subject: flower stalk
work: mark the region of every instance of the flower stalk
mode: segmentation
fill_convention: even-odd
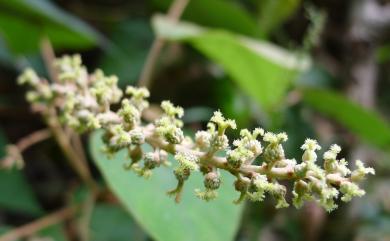
[[[276,199],[276,208],[289,207],[286,197],[287,187],[280,183],[281,179],[293,182],[293,206],[300,207],[306,201],[315,200],[329,212],[337,207],[335,200],[340,197],[342,201],[350,201],[352,197],[365,195],[358,185],[368,174],[374,174],[374,169],[365,167],[361,161],[356,162],[357,169],[352,171],[348,168],[345,159],[338,159],[337,156],[341,149],[335,144],[323,155],[324,163],[322,167],[316,164],[318,158],[316,152],[321,148],[315,140],[307,139],[301,148],[303,152],[302,160],[298,162],[294,159],[290,159],[285,155],[283,144],[288,138],[287,133],[273,133],[257,128],[252,131],[245,129],[241,130],[239,139],[230,141],[226,134],[226,129],[236,129],[236,121],[224,118],[221,112],[216,111],[207,126],[207,130],[201,130],[196,133],[194,138],[185,135],[182,129],[184,123],[180,120],[185,110],[165,100],[160,104],[164,114],[152,123],[143,123],[142,114],[148,107],[149,91],[145,88],[128,87],[125,92],[117,87],[117,76],[107,76],[100,70],[88,73],[79,55],[58,58],[55,63],[58,82],[50,83],[39,77],[30,68],[19,77],[19,83],[29,85],[31,89],[27,94],[27,98],[36,109],[49,109],[54,110],[61,125],[66,125],[81,133],[103,129],[103,150],[109,157],[124,149],[129,152],[129,162],[124,169],[132,170],[140,176],[149,177],[154,169],[167,164],[167,153],[173,155],[177,163],[173,173],[179,184],[167,194],[175,196],[175,200],[179,201],[182,190],[193,172],[201,172],[204,176],[203,188],[195,190],[196,196],[206,201],[217,198],[221,182],[220,171],[227,171],[236,177],[234,188],[240,193],[236,203],[246,200],[263,201],[267,193]],[[81,177],[88,179],[89,173],[77,166]],[[144,152],[143,145],[150,145],[153,150],[149,152]],[[66,150],[67,141],[57,138]],[[48,119],[49,126],[60,124]],[[254,164],[257,159],[262,159],[261,165]],[[112,106],[120,106],[116,111]]]

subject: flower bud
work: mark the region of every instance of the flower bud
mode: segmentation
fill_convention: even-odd
[[[204,178],[204,186],[208,189],[214,190],[219,188],[221,183],[221,180],[218,174],[214,172],[210,172],[206,174]]]

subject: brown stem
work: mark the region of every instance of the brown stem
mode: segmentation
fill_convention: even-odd
[[[16,143],[17,149],[18,147],[19,152],[22,152],[31,146],[36,144],[44,140],[48,139],[51,135],[50,130],[46,129],[42,129],[34,132],[23,138]]]
[[[160,53],[166,42],[163,38],[157,37],[153,42],[151,48],[149,52],[139,80],[139,86],[143,86],[149,88],[151,84],[153,71],[157,62]],[[172,4],[168,11],[167,15],[168,19],[175,22],[178,21],[187,5],[188,5],[189,0],[175,0]]]
[[[17,228],[10,231],[1,236],[0,237],[0,241],[12,241],[21,239],[29,236],[45,228],[62,222],[67,219],[68,219],[74,215],[77,209],[74,205],[71,207],[67,207],[46,216],[40,219],[34,221],[30,223]]]
[[[57,117],[56,112],[53,107],[52,109],[48,110],[44,115],[46,122],[50,129],[52,133],[54,138],[55,138],[70,164],[84,182],[93,190],[97,191],[97,186],[91,175],[90,171],[86,163],[83,163],[82,160],[73,148]]]

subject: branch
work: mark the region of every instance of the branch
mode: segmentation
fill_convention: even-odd
[[[149,52],[144,66],[141,73],[139,82],[139,86],[144,86],[148,88],[151,86],[152,76],[156,64],[161,51],[164,46],[166,42],[165,40],[159,37],[156,37],[152,44],[151,48]],[[184,10],[188,4],[189,0],[174,0],[174,1],[169,10],[167,16],[171,21],[175,22],[179,20]]]
[[[18,168],[22,168],[24,165],[22,154],[26,149],[44,140],[48,139],[51,135],[50,131],[47,129],[41,129],[43,130],[36,131],[25,137],[20,140],[14,145],[8,145],[6,148],[7,155],[5,157],[1,162],[1,163],[0,167],[3,168],[7,169],[13,167],[15,164]]]
[[[76,212],[77,208],[74,206],[70,207],[67,207],[60,210],[30,223],[17,228],[10,231],[1,236],[0,237],[0,241],[12,241],[21,239],[27,237],[36,233],[43,229],[48,227],[62,222],[67,219],[71,218]]]

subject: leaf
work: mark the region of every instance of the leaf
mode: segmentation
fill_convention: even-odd
[[[343,96],[332,91],[316,89],[305,89],[303,93],[303,99],[307,104],[323,114],[327,115],[342,124],[359,137],[379,147],[386,149],[390,148],[390,125],[375,112],[371,110],[365,109],[357,104],[347,99]]]
[[[270,32],[276,28],[281,24],[289,17],[294,13],[299,6],[302,0],[263,0],[259,1],[259,5],[260,10],[259,15],[259,22],[263,36],[267,36]]]
[[[241,37],[225,31],[210,30],[188,23],[181,23],[175,24],[160,16],[156,16],[153,20],[154,29],[160,37],[171,40],[178,41],[185,41],[191,44],[206,56],[222,66],[222,67],[248,95],[252,97],[263,107],[267,110],[271,110],[277,104],[281,101],[290,85],[291,81],[297,72],[306,69],[309,65],[309,61],[305,58],[301,59],[285,50],[270,43]]]
[[[219,28],[223,28],[235,32],[254,37],[260,37],[260,28],[253,17],[243,8],[238,4],[232,1],[214,0],[196,0],[194,1],[190,1],[183,14],[182,19],[197,23],[198,24],[210,27]],[[153,4],[162,10],[166,12],[172,3],[172,0],[152,0]]]
[[[102,143],[101,138],[101,133],[95,132],[92,136],[90,142],[91,152],[94,160],[99,169],[102,173],[107,183],[126,209],[131,212],[140,225],[155,239],[159,241],[185,240],[188,241],[226,241],[233,240],[239,224],[243,206],[234,205],[232,201],[237,195],[232,186],[233,180],[231,176],[223,175],[224,186],[221,187],[218,199],[208,203],[198,199],[194,194],[194,189],[202,186],[203,182],[201,175],[197,173],[191,176],[189,180],[186,184],[181,203],[177,204],[170,198],[166,195],[166,191],[175,187],[176,183],[172,170],[165,168],[160,168],[153,173],[152,177],[148,180],[139,177],[135,174],[124,170],[123,165],[127,160],[125,151],[121,151],[112,160],[108,160],[101,152]]]
[[[127,21],[121,23],[113,29],[112,34],[110,38],[117,48],[118,49],[111,48],[106,55],[105,54],[100,65],[104,72],[117,75],[119,78],[119,84],[122,86],[128,85],[135,82],[139,76],[144,64],[153,39],[153,33],[148,23],[148,22],[140,20],[133,20]]]
[[[43,211],[37,200],[34,195],[32,190],[25,178],[21,172],[17,170],[0,170],[0,207],[12,211],[20,213],[25,213],[36,216],[41,215]],[[4,149],[6,145],[6,140],[2,132],[0,132],[0,160],[5,155]]]
[[[32,52],[38,50],[39,42],[42,36],[47,35],[53,43],[54,47],[63,48],[87,48],[95,45],[104,42],[103,37],[82,21],[58,8],[49,1],[45,0],[37,0],[33,1],[23,0],[15,0],[11,1],[0,1],[0,31],[3,35],[9,46],[16,53],[21,53]],[[28,33],[28,41],[25,40]]]
[[[91,240],[98,241],[120,241],[137,240],[139,241],[144,240],[146,241],[147,239],[146,235],[142,232],[128,213],[120,207],[110,204],[98,204],[94,209],[93,213],[91,218],[90,229]]]
[[[40,238],[42,238],[42,240],[47,240],[45,239],[56,241],[67,241],[68,239],[61,224],[57,224],[48,227],[40,231],[37,235]]]

